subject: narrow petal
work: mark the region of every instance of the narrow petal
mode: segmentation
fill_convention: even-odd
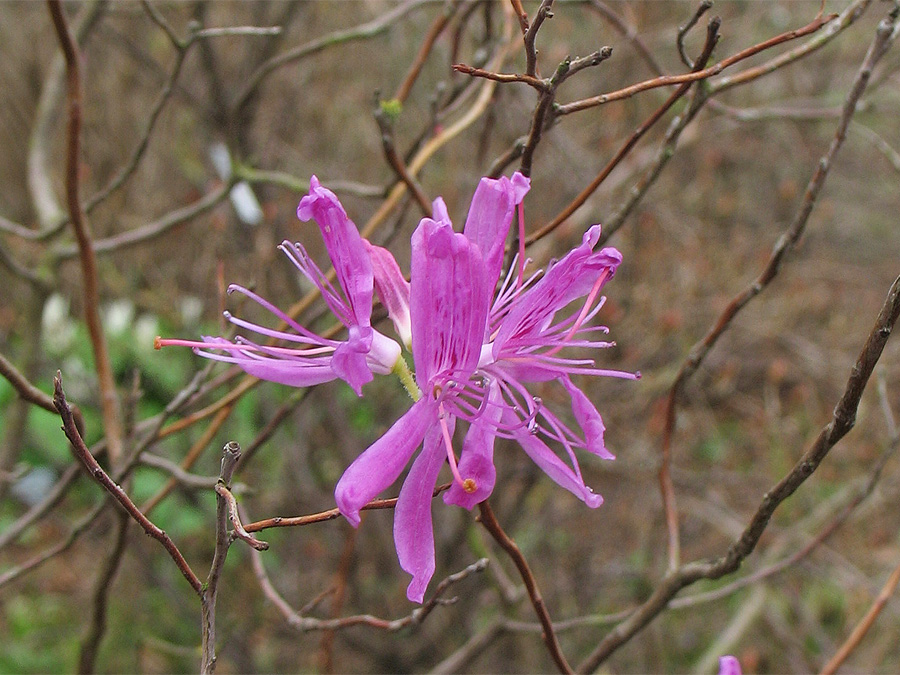
[[[414,577],[407,588],[407,596],[411,601],[421,603],[428,584],[434,573],[435,567],[434,539],[431,506],[433,493],[439,472],[446,458],[440,426],[434,424],[426,435],[423,451],[414,461],[400,492],[394,515],[394,538],[399,561],[402,568]]]
[[[410,299],[410,284],[405,278],[392,254],[387,249],[373,245],[364,239],[364,243],[369,253],[373,268],[375,289],[390,318],[394,325],[398,335],[408,348],[411,344]]]
[[[321,185],[316,177],[312,175],[309,194],[301,199],[297,212],[298,218],[303,221],[314,219],[320,227],[326,248],[336,272],[337,278],[347,297],[356,325],[369,326],[373,291],[373,272],[371,263],[356,225],[350,220],[335,194]]]
[[[474,479],[476,486],[474,493],[468,493],[455,481],[444,497],[445,503],[458,505],[469,510],[490,496],[496,483],[496,470],[493,460],[495,438],[505,403],[502,398],[500,387],[496,382],[491,382],[487,403],[484,413],[472,423],[466,435],[458,466],[459,472],[463,479]]]
[[[530,180],[517,171],[511,179],[504,177],[498,179],[482,178],[473,197],[464,229],[465,236],[480,248],[485,262],[486,272],[485,283],[492,289],[497,285],[503,261],[505,241],[512,221],[515,206],[521,203],[530,188]]]
[[[462,234],[454,233],[450,222],[423,219],[412,236],[411,284],[410,306],[412,321],[412,337],[413,357],[419,386],[426,392],[430,379],[439,373],[465,375],[472,372],[477,365],[484,336],[491,291],[484,283],[484,266],[479,249]]]
[[[592,248],[599,236],[600,226],[593,226],[584,236],[582,244],[550,267],[542,278],[513,302],[494,342],[494,353],[496,357],[508,341],[517,337],[534,335],[547,327],[556,312],[574,300],[587,295],[592,289],[600,274],[606,272],[607,280],[613,276],[622,259],[621,253],[616,248],[608,247],[593,253]]]
[[[591,401],[571,380],[568,376],[562,376],[560,381],[571,397],[572,408],[575,418],[585,435],[586,450],[604,459],[612,460],[616,457],[606,449],[604,441],[605,426],[599,413]]]
[[[562,487],[568,490],[592,508],[596,508],[602,504],[603,500],[601,496],[593,492],[574,471],[559,458],[546,444],[534,435],[526,432],[516,435],[516,440],[536,464],[554,481]],[[509,423],[515,423],[515,419],[511,413],[504,413],[504,420],[509,416]]]
[[[335,499],[340,511],[355,528],[360,522],[359,512],[361,508],[394,482],[424,438],[427,431],[437,420],[437,407],[432,400],[422,399],[411,407],[389,430],[358,457],[345,471],[335,488]]]

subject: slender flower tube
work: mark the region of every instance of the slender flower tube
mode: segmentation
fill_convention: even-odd
[[[287,325],[290,330],[275,330],[226,314],[227,319],[237,326],[267,338],[273,338],[296,346],[279,346],[265,345],[242,336],[231,342],[222,338],[204,336],[202,342],[171,339],[157,339],[156,347],[176,345],[193,347],[195,352],[204,357],[237,364],[246,372],[259,378],[292,386],[305,387],[339,378],[345,380],[359,396],[362,386],[373,379],[373,373],[389,374],[402,353],[399,344],[373,329],[370,322],[375,274],[369,251],[356,226],[349,218],[334,193],[321,186],[315,175],[311,179],[309,194],[301,199],[297,212],[301,221],[315,220],[320,228],[327,251],[335,270],[339,288],[334,287],[300,243],[283,242],[280,247],[294,266],[318,288],[330,309],[348,330],[347,340],[342,341],[323,338],[304,327],[269,302],[242,286],[232,285],[227,291],[241,293],[267,310]]]
[[[413,576],[406,595],[420,603],[435,568],[431,500],[438,474],[446,460],[454,480],[444,500],[470,509],[491,495],[497,477],[493,459],[495,437],[513,438],[550,478],[594,508],[603,501],[585,485],[574,451],[581,447],[603,458],[612,459],[603,442],[604,425],[595,407],[570,378],[574,374],[636,378],[634,374],[595,368],[592,360],[556,356],[563,347],[599,348],[611,345],[590,335],[606,329],[587,326],[603,302],[598,292],[614,274],[622,256],[612,247],[592,252],[599,236],[599,226],[590,229],[579,246],[539,275],[513,283],[511,271],[492,301],[502,265],[503,246],[515,209],[528,191],[528,179],[517,173],[510,179],[483,179],[474,197],[463,234],[454,233],[443,200],[434,201],[434,219],[423,219],[413,235],[409,308],[413,359],[421,397],[391,428],[352,463],[336,486],[335,495],[340,512],[356,527],[362,507],[395,481],[421,445],[400,491],[394,518],[394,537],[401,567]],[[573,416],[582,433],[570,429],[525,388],[525,383],[558,380],[571,398]],[[469,426],[458,462],[452,444],[453,429],[460,418]],[[578,314],[557,321],[555,315],[575,300],[585,299]],[[560,444],[569,462],[564,461],[544,440]],[[402,302],[397,303],[397,315],[402,315]]]

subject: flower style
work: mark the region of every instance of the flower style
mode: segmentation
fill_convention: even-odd
[[[298,347],[268,346],[239,336],[233,343],[221,338],[204,336],[202,342],[157,338],[156,347],[175,345],[190,346],[203,357],[237,364],[248,373],[259,378],[292,386],[310,386],[339,378],[345,380],[359,396],[362,386],[373,379],[373,373],[388,374],[400,358],[401,348],[397,343],[371,327],[374,272],[369,243],[364,241],[333,192],[321,186],[314,175],[310,182],[310,191],[299,203],[297,214],[301,221],[315,220],[321,230],[325,245],[335,270],[340,291],[329,281],[301,244],[285,241],[279,247],[293,264],[318,288],[332,312],[349,329],[346,341],[327,339],[308,330],[275,306],[248,289],[238,285],[231,285],[227,291],[241,293],[265,308],[286,324],[293,332],[272,329],[226,314],[231,323],[260,335],[298,345]]]
[[[588,230],[581,245],[540,274],[515,282],[511,271],[493,300],[501,269],[505,239],[515,210],[529,188],[528,179],[517,173],[510,179],[483,179],[475,193],[463,233],[454,232],[442,199],[434,201],[434,217],[423,219],[413,235],[408,310],[415,374],[422,395],[401,418],[350,465],[336,486],[335,497],[340,511],[356,527],[360,509],[397,479],[420,445],[423,449],[413,462],[400,492],[394,518],[394,537],[401,567],[413,576],[406,595],[419,603],[435,570],[431,499],[439,473],[446,459],[455,481],[443,500],[470,509],[490,495],[496,482],[493,454],[495,437],[514,438],[549,477],[595,509],[603,500],[584,484],[574,450],[581,447],[603,458],[612,459],[603,442],[604,427],[598,411],[571,379],[574,373],[632,378],[639,375],[593,368],[593,360],[557,357],[562,347],[602,348],[612,344],[590,338],[589,333],[607,329],[586,326],[603,304],[598,292],[615,273],[622,256],[613,248],[592,251],[599,238],[599,225]],[[570,396],[573,414],[583,433],[575,433],[527,391],[525,383],[558,380]],[[451,442],[457,418],[470,423],[458,463]],[[586,298],[578,314],[556,321],[556,314],[573,301]],[[395,293],[394,323],[404,323],[403,287]],[[540,437],[560,443],[572,464],[565,463]]]

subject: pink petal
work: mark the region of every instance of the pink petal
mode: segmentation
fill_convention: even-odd
[[[731,655],[720,656],[719,663],[719,675],[742,675],[742,672],[740,664],[737,658]]]
[[[571,382],[569,376],[562,376],[560,381],[570,395],[572,403],[572,408],[575,418],[585,435],[586,449],[590,452],[604,459],[612,460],[616,457],[606,449],[604,442],[605,426],[599,413],[593,404],[583,392]]]
[[[345,471],[335,488],[335,499],[340,511],[355,528],[360,522],[359,512],[362,507],[395,482],[424,437],[430,426],[437,422],[437,407],[432,400],[422,399],[411,407],[391,428],[360,455]]]
[[[422,603],[426,588],[435,571],[435,555],[431,505],[438,474],[446,459],[441,430],[438,425],[433,425],[426,436],[423,450],[414,461],[400,492],[394,515],[394,538],[399,561],[402,568],[414,577],[407,588],[407,596],[411,601]]]
[[[316,177],[312,175],[309,194],[301,199],[297,212],[298,218],[303,221],[314,219],[320,227],[326,248],[336,272],[338,280],[347,297],[356,325],[368,326],[370,322],[373,290],[373,274],[371,262],[356,225],[350,220],[335,194],[326,188],[322,187]]]
[[[393,255],[387,249],[373,245],[364,239],[364,243],[369,253],[373,268],[375,289],[401,339],[407,346],[411,345],[410,300],[410,284],[406,280]]]
[[[603,501],[602,497],[594,492],[584,484],[583,479],[578,475],[567,465],[541,440],[527,431],[516,436],[517,441],[536,464],[557,484],[573,493],[577,497],[583,501],[591,508],[599,507]],[[509,423],[515,423],[515,419],[511,412],[504,414],[504,419],[509,418]]]
[[[373,339],[373,329],[367,326],[351,325],[347,341],[338,345],[332,357],[332,366],[335,374],[348,383],[358,396],[362,396],[361,387],[374,379],[367,361],[367,355],[370,350]]]
[[[607,247],[596,253],[591,250],[599,237],[600,225],[591,227],[583,238],[582,244],[574,249],[563,258],[550,266],[542,278],[514,301],[503,321],[494,343],[494,354],[496,358],[507,341],[515,337],[530,336],[539,333],[548,326],[554,314],[574,300],[585,296],[589,293],[602,272],[606,271],[611,279],[622,259],[621,253],[615,248]]]
[[[492,289],[496,286],[503,262],[505,242],[516,205],[521,203],[530,188],[530,180],[517,171],[511,179],[504,177],[498,179],[482,178],[473,197],[464,229],[464,234],[480,248],[485,262],[486,272],[485,282]]]
[[[479,250],[462,234],[454,233],[449,222],[423,219],[412,236],[411,287],[412,348],[417,380],[426,394],[431,378],[440,373],[466,376],[474,370],[479,359],[492,289],[488,288],[484,281],[484,266]]]

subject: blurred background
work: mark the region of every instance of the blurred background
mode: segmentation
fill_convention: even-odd
[[[538,94],[524,83],[493,83],[451,70],[453,62],[524,73],[521,33],[506,1],[123,2],[64,3],[82,50],[84,117],[81,190],[98,257],[102,315],[125,422],[127,448],[137,447],[168,404],[208,363],[185,349],[153,350],[153,336],[224,335],[222,309],[274,326],[272,318],[223,294],[224,285],[239,282],[286,310],[310,290],[276,247],[284,238],[302,242],[323,268],[328,263],[317,228],[294,215],[312,173],[335,192],[361,228],[381,208],[397,178],[386,159],[376,112],[389,117],[393,144],[406,162],[471,111],[473,120],[438,148],[416,174],[425,196],[443,196],[460,228],[479,177],[520,166],[502,158],[528,135]],[[691,348],[712,327],[730,300],[753,283],[803,204],[804,190],[836,132],[842,105],[890,2],[826,1],[843,23],[764,51],[700,85],[715,93],[666,151],[667,135],[696,99],[693,90],[663,115],[571,217],[528,249],[541,266],[576,243],[589,225],[602,222],[625,257],[599,318],[618,345],[603,353],[601,367],[642,371],[638,383],[600,378],[580,382],[603,415],[614,463],[581,457],[586,481],[605,497],[605,505],[592,511],[546,478],[514,444],[498,443],[494,511],[531,563],[570,663],[580,663],[615,624],[657,587],[668,568],[666,526],[658,485],[666,397]],[[768,489],[786,474],[828,421],[900,264],[900,55],[895,46],[876,67],[801,237],[772,283],[738,315],[680,394],[672,446],[672,477],[679,508],[682,561],[721,556],[743,529]],[[816,671],[835,653],[900,561],[896,414],[900,411],[900,347],[894,339],[862,398],[856,427],[776,514],[757,549],[735,575],[682,590],[679,601],[603,663],[603,672],[711,672],[720,653],[737,654],[748,673]],[[119,555],[114,552],[119,519],[96,484],[76,471],[57,416],[23,402],[7,378],[0,378],[0,630],[0,672],[62,672],[85,666],[104,672],[194,672],[199,658],[199,602],[164,550],[132,524]],[[61,369],[67,395],[84,413],[87,443],[102,447],[99,389],[84,314],[81,271],[65,208],[65,104],[58,43],[45,4],[0,2],[0,354],[47,394]],[[314,513],[334,507],[333,487],[345,467],[409,406],[398,381],[378,377],[360,399],[341,381],[302,391],[260,382],[210,416],[189,417],[227,396],[242,381],[221,364],[204,373],[199,392],[165,423],[183,425],[147,440],[146,455],[123,482],[130,496],[170,535],[203,579],[215,545],[215,494],[207,484],[173,479],[175,463],[214,482],[225,441],[234,440],[253,452],[234,478],[249,520]],[[248,547],[236,541],[226,563],[218,604],[218,672],[534,672],[554,669],[517,571],[470,513],[436,501],[437,582],[485,556],[491,565],[447,590],[458,602],[436,608],[421,624],[390,632],[367,626],[304,633],[294,628],[261,589]],[[271,546],[260,558],[275,589],[293,609],[320,619],[364,613],[395,620],[412,612],[391,539],[392,512],[376,511],[355,531],[342,520],[260,533]],[[549,78],[562,60],[612,46],[612,57],[569,78],[555,94],[560,105],[685,70],[675,39],[698,5],[679,1],[557,2],[537,37],[539,75]],[[536,232],[569,205],[674,90],[668,86],[557,118],[545,129],[533,157],[531,191],[525,201],[526,232]],[[721,16],[721,36],[710,64],[814,20],[821,2],[718,2],[684,39],[688,55],[699,54],[709,16]],[[900,658],[900,605],[892,602],[847,662],[856,671],[891,672]],[[404,195],[371,234],[407,267],[409,236],[423,213]],[[822,47],[789,57],[785,66],[718,91],[723,81],[818,40]],[[707,593],[782,562],[779,572],[714,596]],[[331,325],[316,302],[300,318],[318,331]],[[550,385],[540,394],[559,411],[566,403]],[[203,29],[250,26],[282,30],[213,33]],[[539,5],[522,3],[531,18]]]

